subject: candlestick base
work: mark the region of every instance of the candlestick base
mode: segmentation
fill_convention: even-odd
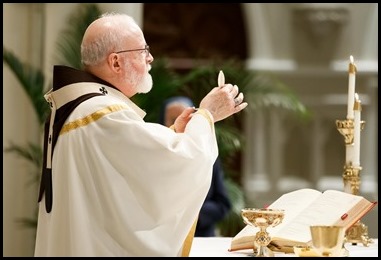
[[[346,231],[346,242],[351,243],[354,245],[357,245],[358,243],[362,243],[363,245],[367,247],[371,243],[373,243],[373,240],[369,238],[368,231],[368,227],[360,221],[359,221],[356,223],[350,228]]]

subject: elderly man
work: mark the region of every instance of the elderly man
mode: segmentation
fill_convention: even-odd
[[[176,256],[187,255],[192,239],[192,229],[210,185],[213,164],[218,155],[214,123],[242,110],[247,106],[237,86],[229,84],[213,88],[200,103],[196,113],[192,108],[184,110],[171,128],[156,124],[148,123],[143,120],[145,113],[129,99],[137,93],[148,93],[152,87],[152,79],[149,73],[153,59],[141,29],[130,16],[119,14],[105,14],[90,25],[83,36],[81,55],[84,67],[82,71],[63,66],[54,66],[53,89],[44,96],[51,106],[51,113],[45,125],[44,162],[39,195],[39,211],[35,252],[35,256]]]

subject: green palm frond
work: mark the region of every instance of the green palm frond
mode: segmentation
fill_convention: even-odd
[[[235,127],[228,125],[218,124],[217,122],[215,129],[217,138],[217,142],[219,146],[219,153],[221,157],[224,157],[239,151],[242,149],[243,137],[239,130]]]
[[[40,168],[41,164],[41,160],[40,159],[42,156],[41,147],[38,145],[31,143],[22,146],[11,143],[10,147],[7,148],[3,151],[8,152],[14,152],[18,154],[20,156],[33,164],[38,168]]]
[[[243,86],[242,90],[245,95],[245,99],[249,102],[249,109],[254,110],[263,107],[276,107],[285,109],[294,112],[303,118],[307,118],[309,116],[309,112],[304,105],[296,95],[290,88],[270,74],[266,74],[262,73],[255,76],[250,83]]]
[[[33,218],[21,217],[22,218],[17,218],[16,222],[21,226],[24,227],[28,228],[32,228],[35,229],[37,225],[37,218]]]
[[[230,201],[232,202],[232,207],[227,216],[218,223],[217,226],[220,232],[220,235],[226,237],[232,237],[236,235],[238,231],[240,231],[245,225],[242,220],[241,213],[241,209],[245,207],[245,201],[243,193],[241,188],[238,184],[231,180],[232,179],[227,178],[224,182],[228,192]]]
[[[21,86],[28,96],[38,117],[39,123],[42,125],[49,111],[49,107],[48,104],[44,98],[44,85],[45,81],[43,73],[40,69],[35,68],[29,64],[21,62],[11,51],[8,51],[3,45],[3,60],[8,66],[14,74],[19,81]]]
[[[238,186],[235,182],[228,178],[226,179],[225,180],[225,184],[227,188],[229,195],[230,193],[230,198],[236,202],[233,206],[232,204],[232,211],[236,213],[240,214],[241,209],[245,206],[245,202],[243,194],[240,186]]]
[[[9,152],[14,153],[19,157],[30,163],[33,167],[33,172],[32,176],[35,176],[31,179],[30,184],[32,184],[39,180],[39,174],[42,167],[42,150],[40,146],[32,143],[28,143],[27,145],[19,145],[12,143],[8,146],[8,147],[4,149],[4,152]]]
[[[57,42],[57,46],[58,52],[56,52],[58,62],[62,65],[70,66],[74,68],[81,69],[82,67],[80,53],[80,48],[82,40],[83,34],[85,33],[87,26],[101,15],[101,11],[96,4],[79,4],[79,8],[69,16],[67,20],[68,26],[63,30],[61,35]]]

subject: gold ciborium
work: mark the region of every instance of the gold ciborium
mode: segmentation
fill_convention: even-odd
[[[345,248],[343,248],[343,244],[345,239],[345,228],[342,226],[329,226],[320,225],[316,226],[310,226],[310,230],[312,239],[312,246],[319,255],[325,257],[334,257],[343,256],[344,252],[345,252]]]
[[[271,237],[267,231],[267,228],[276,226],[281,223],[284,217],[284,210],[277,209],[255,208],[245,208],[241,210],[241,215],[243,219],[244,223],[252,226],[259,227],[260,230],[255,234],[253,249],[257,249],[256,257],[271,257],[275,255],[267,246],[271,241]]]

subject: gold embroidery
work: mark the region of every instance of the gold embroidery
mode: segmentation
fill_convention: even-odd
[[[176,132],[175,126],[173,125],[172,124],[169,128],[175,132]]]
[[[212,116],[208,110],[204,109],[198,108],[196,113],[203,115],[208,121],[212,129],[213,129],[214,125],[214,123],[212,117]]]
[[[117,104],[119,105],[114,105],[104,108],[89,115],[85,117],[66,124],[63,126],[60,132],[60,135],[64,134],[70,131],[87,125],[91,123],[96,121],[104,116],[113,112],[119,111],[128,108],[128,107],[129,106]]]
[[[198,219],[196,219],[193,224],[190,230],[189,231],[187,236],[184,242],[183,241],[183,246],[182,250],[181,257],[189,257],[189,256],[191,249],[194,237],[195,231],[197,224]]]

